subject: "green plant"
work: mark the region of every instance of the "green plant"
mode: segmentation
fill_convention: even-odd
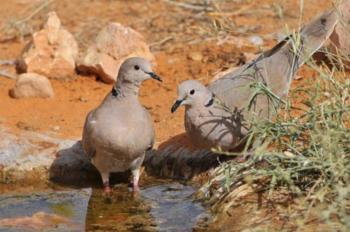
[[[262,182],[269,195],[282,186],[288,188],[291,194],[301,199],[304,210],[302,215],[296,212],[295,217],[307,218],[316,205],[323,205],[318,216],[329,224],[336,222],[341,224],[345,228],[350,228],[350,119],[350,112],[349,97],[350,81],[344,72],[317,66],[312,63],[308,64],[318,73],[316,84],[306,89],[295,89],[293,93],[304,93],[305,97],[297,111],[292,109],[289,103],[285,102],[284,107],[274,120],[261,120],[252,122],[247,147],[253,147],[254,151],[245,163],[230,162],[222,164],[217,170],[215,179],[222,183],[222,189],[216,193],[217,199],[221,199],[239,184],[244,183],[255,183]],[[257,92],[267,94],[271,93],[260,85],[256,85]],[[253,145],[253,141],[259,141],[259,146]]]

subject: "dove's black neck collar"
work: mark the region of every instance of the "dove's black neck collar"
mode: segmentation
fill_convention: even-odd
[[[118,90],[115,86],[113,87],[111,92],[113,97],[117,97],[119,95],[119,91]]]
[[[205,107],[209,107],[213,105],[214,103],[214,99],[215,95],[213,94],[212,93],[212,97],[205,106]]]

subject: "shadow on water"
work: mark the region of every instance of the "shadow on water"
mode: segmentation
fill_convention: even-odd
[[[59,150],[56,155],[56,158],[50,167],[49,172],[49,176],[51,181],[67,186],[83,187],[98,186],[99,182],[101,182],[101,178],[99,173],[95,167],[88,161],[84,155],[84,152],[80,141],[74,143],[66,148]]]
[[[67,148],[61,149],[57,152],[56,158],[52,164],[49,170],[49,174],[50,180],[61,185],[78,188],[76,187],[102,187],[102,182],[101,177],[98,171],[84,155],[84,152],[80,141],[77,141]],[[124,173],[112,173],[110,177],[111,184],[120,183],[127,183],[130,176],[129,171]]]
[[[153,151],[146,154],[144,165],[147,172],[152,175],[175,179],[185,180],[189,180],[199,175],[207,173],[210,170],[216,167],[221,163],[235,158],[235,156],[220,155],[211,151],[206,148],[200,148],[193,146],[188,137],[184,132],[171,138],[161,144],[156,151]],[[239,147],[231,152],[240,152],[244,147]]]

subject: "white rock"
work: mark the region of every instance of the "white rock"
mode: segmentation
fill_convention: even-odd
[[[51,84],[49,80],[44,76],[38,74],[32,73],[30,73],[20,74],[17,80],[14,88],[10,90],[10,95],[15,98],[37,97],[46,98],[51,98],[54,96],[54,92]]]
[[[264,42],[262,38],[259,36],[250,36],[248,39],[250,43],[251,43],[256,46],[262,46]]]

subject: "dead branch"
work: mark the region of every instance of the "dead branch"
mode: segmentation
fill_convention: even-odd
[[[17,78],[17,76],[11,74],[4,70],[0,70],[0,76],[1,76],[14,80],[18,79]]]
[[[27,16],[22,19],[17,21],[12,24],[11,24],[14,29],[15,27],[15,30],[19,30],[19,28],[32,18],[39,13],[46,7],[54,1],[55,0],[43,0],[45,1],[41,4],[32,12]],[[16,34],[11,34],[4,37],[0,38],[0,42],[6,42],[11,41],[17,38],[18,35]],[[23,37],[27,36],[31,34],[31,32],[26,32],[21,36]],[[3,25],[1,29],[3,31],[7,30],[6,29],[6,25]]]
[[[15,60],[0,60],[0,65],[16,65],[17,61],[18,60],[13,59]]]

